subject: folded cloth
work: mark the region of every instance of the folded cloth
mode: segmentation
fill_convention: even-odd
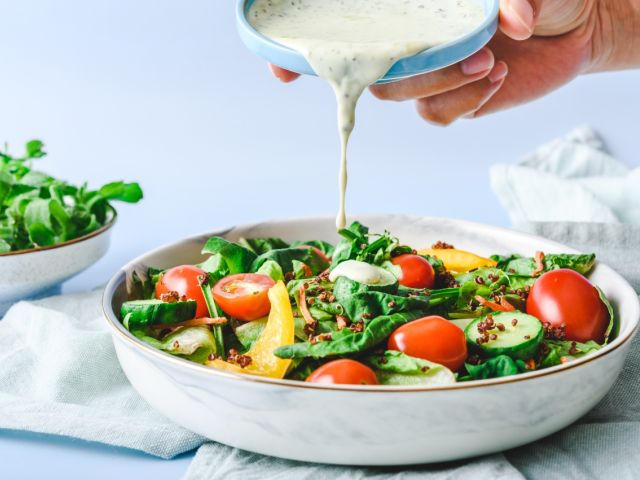
[[[514,226],[529,222],[556,222],[560,221],[640,224],[640,168],[631,169],[608,154],[602,141],[594,130],[587,126],[576,129],[564,138],[558,139],[540,147],[518,164],[493,166],[490,171],[492,188],[507,211]]]
[[[159,457],[168,458],[197,447],[204,441],[201,437],[174,424],[152,409],[133,389],[120,368],[110,335],[100,309],[100,291],[54,297],[30,303],[22,302],[14,305],[0,322],[0,428],[61,435],[139,450]]]

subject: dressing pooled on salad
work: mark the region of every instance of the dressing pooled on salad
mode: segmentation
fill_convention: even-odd
[[[483,18],[483,10],[480,2],[471,0],[256,0],[251,7],[248,17],[253,27],[262,34],[303,54],[317,75],[330,83],[335,93],[338,106],[338,123],[341,142],[341,163],[339,180],[340,206],[336,222],[337,229],[344,228],[346,222],[345,201],[347,178],[347,144],[354,126],[356,104],[364,89],[382,77],[396,61],[424,50],[453,40],[467,33],[480,24]]]

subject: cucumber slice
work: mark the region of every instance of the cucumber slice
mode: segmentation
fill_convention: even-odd
[[[475,320],[466,327],[465,334],[467,341],[471,348],[488,356],[493,357],[504,354],[516,359],[528,360],[536,355],[544,335],[544,330],[542,324],[536,317],[520,312],[503,312],[490,314]]]
[[[193,319],[196,313],[197,302],[193,300],[181,301],[170,303],[155,299],[148,300],[136,300],[123,303],[121,309],[121,314],[125,328],[130,330],[135,329],[140,329],[155,324],[171,324]]]

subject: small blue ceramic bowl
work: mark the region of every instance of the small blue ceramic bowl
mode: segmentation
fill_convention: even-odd
[[[451,42],[431,48],[412,56],[397,61],[383,77],[376,83],[385,83],[440,69],[458,62],[470,56],[487,44],[497,30],[499,6],[499,0],[477,0],[483,3],[485,15],[483,22],[475,29],[467,34]],[[302,54],[295,50],[278,43],[256,31],[247,19],[247,14],[255,0],[238,0],[236,14],[237,26],[241,39],[250,50],[270,63],[274,64],[291,71],[303,74],[316,75]]]

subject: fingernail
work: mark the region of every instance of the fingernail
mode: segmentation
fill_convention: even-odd
[[[474,75],[492,68],[494,63],[494,57],[490,50],[484,48],[468,58],[462,61],[461,68],[464,75]]]
[[[522,25],[531,33],[533,32],[534,24],[534,10],[532,5],[529,0],[509,0],[508,6],[515,15]]]
[[[500,61],[496,63],[494,67],[487,77],[491,83],[495,83],[501,80],[506,76],[508,72],[508,68],[505,62]]]

